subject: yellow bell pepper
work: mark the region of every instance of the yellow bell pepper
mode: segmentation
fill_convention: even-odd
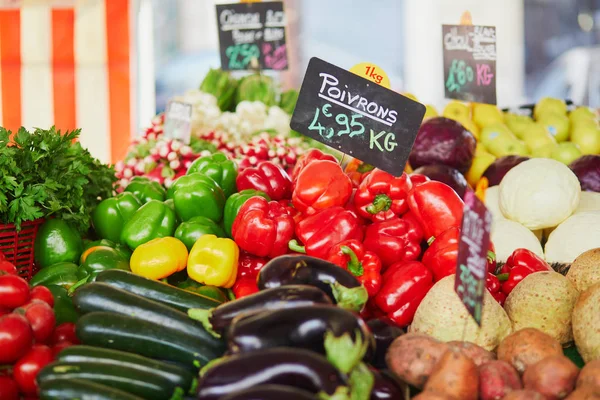
[[[226,238],[218,238],[214,235],[210,234],[205,234],[197,240],[190,251],[187,263],[187,268],[188,276],[195,281],[207,285],[229,288],[232,287],[236,280],[239,254],[239,249],[237,245],[233,240]]]
[[[188,254],[186,246],[179,240],[173,237],[163,237],[161,238],[156,238],[137,247],[132,254],[130,261],[130,267],[133,273],[152,279],[162,279],[167,277],[174,273],[182,270],[186,268]]]

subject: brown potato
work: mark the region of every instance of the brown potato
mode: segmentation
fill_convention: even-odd
[[[524,328],[509,335],[501,342],[497,350],[498,359],[508,362],[522,375],[528,367],[547,357],[557,355],[562,355],[563,353],[561,344],[556,340],[540,330],[533,328]]]
[[[535,364],[527,368],[523,376],[523,384],[526,389],[531,389],[543,394],[550,400],[558,400],[563,399],[574,390],[576,380],[579,370],[573,362],[563,355],[547,357]]]
[[[489,351],[476,344],[470,342],[458,341],[451,341],[447,344],[458,348],[468,357],[479,367],[489,361],[496,359],[496,355]]]
[[[497,360],[492,360],[479,367],[480,395],[480,400],[501,400],[510,392],[523,388],[520,377],[518,373],[513,366],[505,361]]]
[[[454,399],[461,400],[477,400],[479,391],[479,379],[477,367],[473,361],[459,350],[454,348],[450,347],[444,354],[438,363],[435,367],[426,383],[424,391],[429,391],[443,394]]]
[[[518,390],[510,393],[502,399],[505,400],[547,400],[545,396],[537,392],[530,390]]]
[[[582,368],[580,372],[576,383],[576,387],[579,388],[583,386],[589,386],[596,387],[599,392],[600,390],[600,359],[592,361],[588,363]]]
[[[600,400],[600,389],[593,386],[584,386],[579,388],[578,388],[569,395],[565,400]]]
[[[408,333],[395,339],[390,346],[386,354],[386,363],[392,372],[405,382],[420,389],[423,388],[432,371],[437,363],[448,348],[447,344],[439,341],[427,335],[412,333]]]

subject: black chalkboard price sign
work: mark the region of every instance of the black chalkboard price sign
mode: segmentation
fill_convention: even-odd
[[[217,5],[216,10],[220,47],[221,69],[226,70],[248,70],[253,69],[284,70],[288,68],[285,27],[286,20],[283,3],[279,2],[258,2]]]
[[[496,104],[496,28],[492,26],[464,25],[442,25],[445,97],[459,100],[491,104]]]
[[[425,112],[425,106],[353,73],[317,58],[312,58],[309,63],[290,124],[292,129],[361,160],[397,176],[402,174]]]
[[[483,301],[487,271],[487,259],[490,242],[490,234],[492,222],[492,214],[478,198],[472,190],[465,191],[463,215],[457,260],[457,269],[455,277],[455,290],[461,300],[478,325],[481,325]]]

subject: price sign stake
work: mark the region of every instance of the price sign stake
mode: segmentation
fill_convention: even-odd
[[[309,63],[290,124],[291,128],[342,152],[397,176],[402,174],[425,112],[425,106],[358,75],[317,58],[312,58]]]
[[[217,5],[216,10],[220,47],[221,69],[226,70],[254,70],[258,69],[279,70],[288,70],[288,63],[285,34],[286,18],[282,1],[269,2],[251,1],[244,1],[240,3]],[[255,58],[258,62],[258,67],[250,65]]]
[[[180,140],[187,144],[190,144],[191,134],[192,105],[188,103],[176,101],[170,101],[167,105],[165,116],[165,124],[164,133],[165,137]]]
[[[455,277],[455,290],[469,312],[473,317],[477,324],[481,326],[483,301],[487,271],[487,259],[490,242],[490,235],[492,220],[492,215],[478,198],[472,190],[466,190],[464,198],[464,206],[457,260],[457,269]]]

